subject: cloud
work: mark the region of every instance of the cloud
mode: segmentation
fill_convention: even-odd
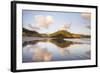
[[[87,13],[85,12],[80,15],[85,19],[86,19],[90,20],[91,18],[91,13]]]
[[[66,30],[70,28],[71,23],[65,22],[63,22],[62,26],[57,30]]]
[[[54,21],[52,17],[50,16],[46,16],[46,24],[52,24]]]
[[[37,26],[46,28],[51,24],[55,21],[54,20],[52,16],[48,16],[39,15],[35,16],[35,19]]]
[[[36,30],[40,30],[40,28],[32,25],[33,24],[29,24],[27,25],[23,25],[23,28],[33,31]]]

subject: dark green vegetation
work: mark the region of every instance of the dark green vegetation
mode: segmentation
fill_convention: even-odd
[[[35,31],[31,31],[24,28],[23,29],[23,36],[27,36],[36,37],[43,37],[47,38],[45,37],[52,38],[90,38],[90,35],[76,34],[70,32],[66,30],[60,30],[51,34],[41,34]]]
[[[42,35],[35,31],[31,31],[24,28],[23,29],[23,36],[32,36],[37,37],[41,37]]]

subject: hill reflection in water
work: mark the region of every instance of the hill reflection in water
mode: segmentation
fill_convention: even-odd
[[[41,62],[56,61],[60,61],[75,60],[83,60],[90,59],[91,57],[90,43],[87,43],[89,44],[86,43],[91,41],[87,39],[86,41],[85,39],[83,44],[82,40],[83,41],[82,39],[77,39],[82,41],[78,41],[76,40],[77,41],[72,41],[72,38],[71,40],[69,39],[70,40],[62,39],[40,39],[42,40],[37,39],[39,40],[25,41],[23,43],[22,59],[23,57],[22,61],[25,63],[30,62]]]

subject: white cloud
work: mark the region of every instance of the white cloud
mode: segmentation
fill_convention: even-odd
[[[54,21],[52,17],[50,16],[46,16],[46,24],[52,24]]]
[[[89,20],[91,19],[91,13],[87,13],[85,12],[81,14],[82,17]]]
[[[35,22],[37,23],[33,24],[29,24],[22,26],[25,28],[32,31],[36,30],[36,31],[40,30],[41,27],[45,28],[49,28],[47,27],[54,22],[53,17],[52,16],[48,16],[39,15],[35,16]]]
[[[28,25],[23,25],[23,28],[33,31],[35,30],[39,30],[41,29],[37,27],[32,25],[33,24],[26,24]]]
[[[66,30],[70,28],[71,23],[65,22],[63,22],[62,26],[57,30]]]
[[[48,26],[54,22],[53,17],[52,16],[48,16],[38,15],[36,17],[35,15],[35,20],[38,27],[41,27],[48,28]]]

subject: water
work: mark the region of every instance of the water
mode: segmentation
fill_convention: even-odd
[[[23,42],[22,46],[23,44],[22,55],[22,60],[24,63],[33,62],[41,62],[56,61],[64,61],[79,60],[84,60],[91,59],[91,50],[90,43],[90,39],[86,38],[80,39],[74,39],[76,38],[72,39],[51,39],[47,38],[49,39],[37,38],[31,38],[27,37],[27,39],[25,38],[23,38]],[[29,40],[29,41],[27,40],[28,38]]]

